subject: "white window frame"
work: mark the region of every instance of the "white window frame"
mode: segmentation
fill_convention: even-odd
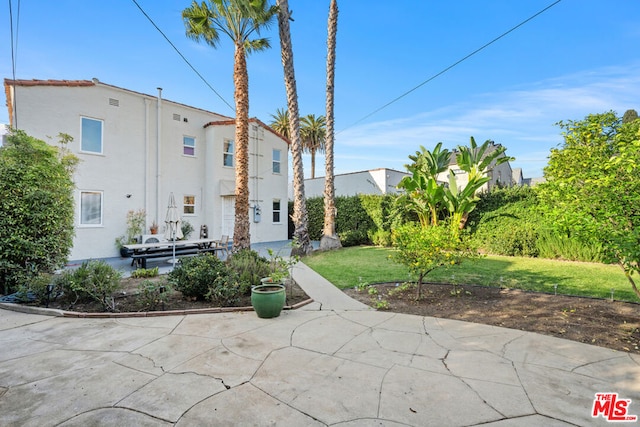
[[[281,224],[282,222],[282,203],[280,199],[273,199],[272,204],[272,222],[275,224]],[[275,204],[278,203],[278,209],[275,209]],[[276,213],[278,216],[278,220],[275,219]]]
[[[104,210],[104,192],[97,190],[80,190],[79,193],[79,204],[78,202],[79,210],[78,221],[79,227],[88,228],[94,228],[103,226],[104,216],[103,218]],[[99,209],[99,223],[85,223],[83,213],[83,195],[86,194],[99,195],[99,200],[100,204]]]
[[[189,194],[185,194],[183,197],[183,215],[186,216],[195,216],[196,214],[197,200],[196,195]],[[187,203],[187,198],[193,198],[193,203]],[[192,208],[193,212],[187,212],[187,211],[188,206]]]
[[[80,136],[81,134],[80,143],[80,152],[85,153],[101,155],[104,151],[104,120],[85,116],[80,116]],[[84,134],[83,130],[84,126],[83,127],[84,120],[88,120],[100,123],[100,150],[98,151],[89,150],[84,148]]]
[[[272,152],[272,172],[275,174],[281,174],[282,166],[282,150],[277,149],[273,149]],[[276,159],[276,152],[278,156],[278,159]]]
[[[182,154],[183,156],[188,157],[196,157],[196,137],[189,136],[187,135],[183,135]],[[193,154],[189,154],[185,153],[185,148],[190,148],[193,150]],[[191,140],[193,141],[193,145],[189,145],[187,144],[187,140]]]
[[[224,139],[223,144],[223,167],[234,167],[235,163],[235,158],[234,151],[235,141],[230,139]],[[228,157],[232,158],[231,159],[231,165],[227,165],[224,160]],[[231,151],[226,151],[227,149],[227,143],[230,143],[231,149]]]

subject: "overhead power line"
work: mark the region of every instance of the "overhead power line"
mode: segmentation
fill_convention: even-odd
[[[507,35],[548,10],[562,1],[563,0],[557,0],[536,13],[500,35],[462,58],[426,80],[385,104],[338,132],[339,133],[356,125],[398,101],[438,77],[455,67]]]
[[[165,34],[155,23],[147,13],[141,7],[136,0],[132,0],[133,2],[138,8],[142,13],[178,54],[183,60],[196,74],[227,106],[233,111],[235,112],[235,108],[215,90],[211,84],[205,79],[187,59]]]

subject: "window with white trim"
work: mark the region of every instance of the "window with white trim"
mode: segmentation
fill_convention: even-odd
[[[185,195],[183,198],[183,214],[186,215],[195,215],[196,196],[192,195]]]
[[[193,137],[187,136],[183,136],[183,155],[188,156],[195,156],[196,139]]]
[[[93,226],[102,226],[103,206],[103,191],[80,191],[80,226],[90,227]]]
[[[81,140],[80,151],[85,152],[99,154],[103,154],[103,121],[86,117],[81,117]]]
[[[280,174],[281,172],[281,150],[273,149],[272,153],[272,169],[273,173]]]
[[[224,142],[223,157],[223,165],[229,167],[233,167],[234,165],[234,141],[232,140],[225,140]]]
[[[281,221],[281,202],[278,198],[273,200],[272,209],[272,215],[273,223],[280,223]]]

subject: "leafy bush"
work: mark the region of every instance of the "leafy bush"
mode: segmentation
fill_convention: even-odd
[[[270,272],[269,262],[265,257],[261,257],[257,252],[249,249],[243,249],[229,256],[227,264],[231,270],[235,271],[239,275],[238,279],[242,282],[252,286],[260,285],[260,279],[269,276]]]
[[[105,311],[113,311],[115,308],[112,295],[122,289],[121,282],[122,274],[104,261],[91,260],[83,262],[81,266],[74,270],[66,270],[59,276],[55,277],[54,282],[55,285],[75,296],[74,304],[78,302],[93,300],[101,303]]]
[[[231,305],[236,302],[240,295],[247,293],[250,288],[249,282],[241,283],[238,274],[213,254],[204,254],[193,257],[182,258],[180,263],[168,274],[168,281],[186,297],[190,297],[202,300],[206,299],[221,305]]]
[[[0,281],[4,286],[3,292],[8,295],[16,290],[20,284],[27,286],[31,279],[37,277],[39,273],[51,273],[65,263],[72,246],[74,212],[72,170],[78,160],[63,149],[58,150],[42,141],[29,136],[22,131],[12,131],[4,146],[0,148],[0,241]],[[61,135],[61,143],[68,142],[69,137],[65,138]]]
[[[363,245],[371,243],[366,230],[346,230],[348,231],[338,232],[341,243],[343,247],[356,246]]]
[[[164,281],[157,281],[145,280],[138,285],[137,301],[143,311],[151,311],[163,306],[167,302],[169,295],[172,290],[170,286]]]
[[[508,187],[481,194],[477,207],[470,215],[468,223],[475,243],[489,253],[511,256],[538,256],[538,230],[543,226],[543,218],[538,209],[538,200],[536,190],[530,187]]]
[[[180,263],[168,274],[167,279],[172,285],[186,297],[204,300],[209,289],[209,285],[215,281],[220,276],[227,277],[227,268],[225,264],[215,256],[211,254],[204,254],[192,257],[184,257],[180,259]]]

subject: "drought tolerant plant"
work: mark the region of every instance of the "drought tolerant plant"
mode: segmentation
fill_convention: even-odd
[[[164,281],[159,281],[145,280],[138,285],[137,301],[140,306],[142,311],[151,311],[156,309],[159,307],[164,308],[164,304],[167,302],[172,289],[170,285]]]
[[[126,215],[126,221],[127,227],[125,235],[116,238],[115,243],[119,250],[124,245],[138,243],[137,239],[142,233],[143,235],[146,219],[146,211],[142,208],[137,210],[129,210]]]
[[[65,270],[60,276],[56,276],[54,280],[55,284],[76,297],[71,306],[79,302],[92,300],[100,303],[105,311],[115,311],[115,303],[112,295],[122,289],[121,283],[122,273],[103,261],[92,260],[83,262],[80,267],[74,270]]]
[[[251,286],[256,286],[261,284],[260,279],[269,276],[270,272],[271,272],[269,262],[266,258],[259,255],[256,251],[248,249],[243,249],[232,254],[227,261],[228,267],[239,275],[239,280]]]
[[[140,268],[135,270],[131,273],[131,277],[134,278],[146,278],[155,277],[159,275],[159,267],[155,267],[150,269]]]
[[[247,283],[241,283],[237,273],[228,267],[226,263],[220,260],[214,255],[208,253],[192,257],[182,258],[180,263],[168,274],[168,281],[186,297],[201,300],[208,300],[219,305],[233,305],[241,295],[247,294],[251,286]]]

